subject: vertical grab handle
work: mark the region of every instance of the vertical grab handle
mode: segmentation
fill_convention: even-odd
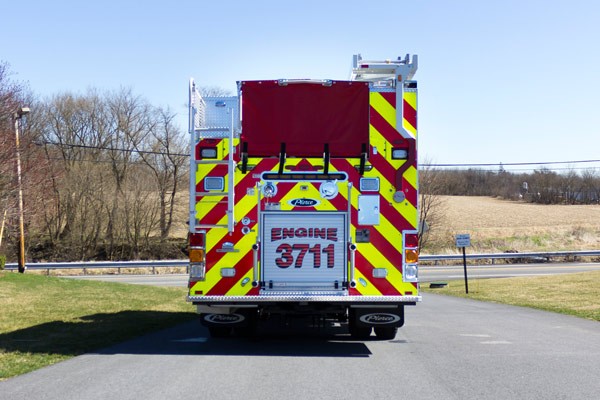
[[[227,212],[228,216],[228,225],[227,225],[229,233],[233,233],[235,221],[234,212],[235,198],[234,194],[235,186],[235,172],[234,149],[234,111],[232,107],[229,110],[231,114],[231,122],[229,138],[228,171],[228,208]]]

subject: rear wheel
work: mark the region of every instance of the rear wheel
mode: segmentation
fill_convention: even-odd
[[[214,338],[224,338],[229,337],[232,331],[233,330],[229,327],[209,327],[208,329],[211,337]]]
[[[371,334],[372,328],[370,327],[358,326],[354,323],[350,323],[349,327],[350,335],[355,339],[364,340],[369,338]]]
[[[238,312],[245,317],[246,321],[246,325],[241,327],[237,327],[233,329],[234,335],[242,337],[251,337],[255,336],[257,328],[258,320],[258,315],[257,310],[252,309],[250,310],[243,310]]]
[[[398,331],[398,327],[377,327],[375,328],[374,329],[375,333],[378,339],[385,340],[390,340],[394,339]]]

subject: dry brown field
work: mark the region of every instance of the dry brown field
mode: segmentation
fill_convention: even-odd
[[[485,197],[461,196],[442,196],[444,219],[432,229],[430,240],[422,251],[427,254],[452,254],[457,252],[454,243],[454,235],[458,233],[470,233],[473,245],[469,250],[473,252],[537,251],[594,250],[600,250],[600,205],[543,205]],[[176,217],[171,236],[178,238],[184,238],[188,232],[186,222],[188,206],[187,194],[179,199]]]
[[[454,234],[467,233],[471,234],[472,252],[539,251],[600,250],[600,205],[542,205],[511,201],[487,197],[443,196],[444,217],[440,224],[432,229],[430,242],[423,251],[427,253],[454,253]]]

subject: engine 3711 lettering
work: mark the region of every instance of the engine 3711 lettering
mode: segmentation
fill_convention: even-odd
[[[334,242],[338,242],[338,232],[337,228],[302,228],[271,228],[271,242],[291,238],[312,238],[328,240]]]

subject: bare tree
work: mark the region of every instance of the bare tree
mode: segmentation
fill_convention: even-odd
[[[104,111],[103,101],[96,92],[90,91],[84,95],[75,95],[70,93],[58,94],[37,107],[36,128],[39,132],[39,142],[43,147],[47,164],[45,171],[44,195],[39,200],[44,206],[40,207],[37,220],[43,221],[42,231],[51,248],[57,251],[67,252],[75,258],[84,259],[94,254],[98,247],[102,222],[101,213],[104,194],[107,190],[107,175],[102,150],[107,139],[101,135],[107,130],[102,128]]]
[[[15,227],[15,217],[18,213],[17,200],[17,188],[15,170],[15,159],[16,149],[15,126],[13,116],[20,107],[28,105],[32,98],[25,85],[12,79],[9,64],[0,60],[0,224],[4,226],[3,234]],[[21,175],[23,187],[27,181],[27,169],[23,167]],[[20,135],[21,139],[26,128],[26,124],[21,124]],[[22,150],[29,141],[21,142],[19,150],[23,154]],[[23,165],[27,157],[22,157],[22,167]]]
[[[600,201],[600,176],[596,169],[585,169],[582,174],[582,190],[583,202],[590,204],[598,204]]]
[[[0,61],[0,204],[2,207],[0,210],[4,211],[6,205],[14,190],[13,177],[15,150],[15,135],[12,117],[18,106],[20,99],[22,88],[18,83],[13,82],[10,78],[9,65]]]
[[[154,113],[155,122],[149,132],[148,140],[144,142],[145,147],[140,149],[139,155],[154,177],[160,208],[159,220],[160,237],[163,242],[168,237],[173,221],[174,211],[176,203],[176,195],[186,173],[187,159],[186,143],[181,132],[174,124],[175,114],[166,109],[157,108]]]
[[[232,96],[231,91],[220,87],[214,86],[202,86],[198,88],[202,97],[223,97]]]
[[[445,213],[445,202],[442,196],[444,185],[444,175],[442,171],[428,167],[420,169],[419,182],[420,189],[419,210],[419,248],[422,249],[426,246],[431,231],[436,229],[442,223]]]
[[[114,185],[112,200],[105,205],[108,221],[106,229],[107,252],[111,258],[115,255],[115,244],[124,240],[130,226],[130,216],[123,215],[126,209],[120,206],[125,199],[125,184],[127,180],[130,166],[139,160],[139,156],[135,149],[145,138],[153,122],[149,117],[151,106],[140,97],[134,95],[130,89],[121,89],[121,91],[107,97],[106,101],[109,121],[107,135],[108,139],[106,153],[109,159]]]

